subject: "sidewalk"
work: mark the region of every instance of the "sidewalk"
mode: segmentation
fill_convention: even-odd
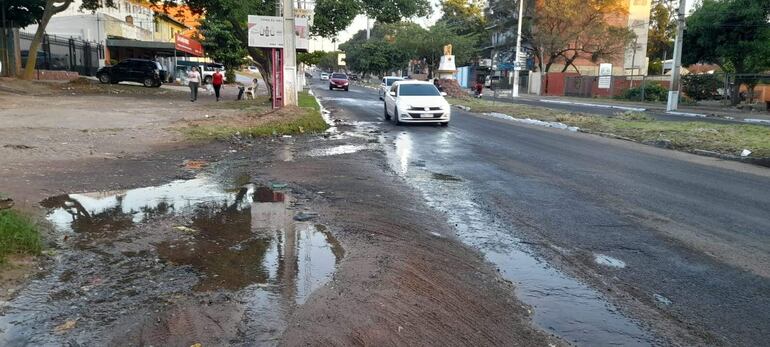
[[[710,106],[692,106],[682,105],[677,112],[666,112],[666,106],[664,103],[642,102],[637,102],[624,100],[602,99],[556,96],[541,96],[530,94],[520,94],[520,99],[532,102],[568,104],[595,107],[645,111],[689,117],[705,118],[708,117],[735,120],[751,123],[755,123],[770,124],[770,112],[764,111],[746,111],[728,107]],[[497,98],[511,98],[511,90],[497,90]],[[487,90],[485,94],[492,96],[494,92]]]

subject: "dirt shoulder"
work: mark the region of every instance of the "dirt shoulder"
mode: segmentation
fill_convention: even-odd
[[[131,188],[158,186],[202,176],[215,177],[226,193],[243,184],[283,187],[292,198],[289,217],[302,210],[319,214],[311,222],[324,226],[345,252],[336,256],[332,279],[309,294],[303,303],[283,302],[275,317],[255,308],[254,298],[263,294],[294,297],[304,289],[287,294],[283,284],[262,283],[249,265],[264,258],[237,244],[222,248],[219,242],[231,242],[195,220],[210,215],[205,213],[190,217],[159,214],[160,208],[136,210],[161,217],[133,225],[118,209],[103,215],[92,211],[94,229],[65,234],[53,232],[47,236],[52,256],[44,258],[36,282],[18,291],[0,311],[0,320],[19,329],[0,333],[6,342],[54,342],[183,345],[252,345],[256,343],[293,345],[510,345],[541,346],[558,342],[530,325],[529,309],[514,298],[513,289],[481,256],[454,239],[451,226],[388,168],[375,138],[348,137],[344,134],[282,138],[241,139],[203,144],[178,140],[166,126],[192,118],[205,118],[206,109],[182,102],[129,97],[53,96],[43,101],[3,95],[19,102],[11,111],[0,111],[0,135],[13,135],[3,141],[33,148],[0,148],[0,188],[31,207],[46,198],[74,192],[92,198],[121,194]],[[298,278],[316,268],[311,262],[304,271],[301,263],[280,267],[277,277],[296,272]],[[192,252],[189,259],[169,258],[160,245],[180,246],[179,252]],[[236,223],[254,223],[255,217],[236,211]],[[234,286],[228,280],[252,276],[256,279]],[[64,105],[57,116],[49,114],[53,104]],[[209,165],[184,166],[187,160],[199,160]],[[32,300],[41,292],[51,297],[44,302]],[[176,109],[165,113],[165,101]],[[352,147],[364,149],[352,152],[338,149]],[[196,186],[182,192],[193,195]]]

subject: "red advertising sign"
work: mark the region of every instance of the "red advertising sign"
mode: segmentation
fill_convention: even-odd
[[[204,53],[203,47],[202,47],[201,43],[197,41],[177,34],[175,41],[175,50],[181,51],[197,56],[202,57]]]

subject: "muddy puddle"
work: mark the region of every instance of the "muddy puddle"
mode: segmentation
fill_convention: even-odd
[[[407,182],[421,193],[431,207],[446,214],[449,224],[454,225],[457,238],[482,252],[488,260],[498,268],[504,278],[516,284],[516,297],[533,308],[533,322],[541,328],[577,346],[595,346],[620,345],[629,346],[654,344],[653,338],[635,322],[623,315],[597,291],[575,279],[566,275],[534,256],[532,251],[515,236],[516,231],[509,226],[499,224],[475,202],[470,188],[462,178],[429,171],[430,167],[414,149],[412,135],[406,132],[397,135],[387,150],[389,164],[394,171],[406,178]],[[602,257],[601,261],[612,261],[612,266],[620,267],[616,261]]]
[[[60,244],[49,271],[37,278],[14,299],[0,307],[0,346],[85,344],[90,345],[117,344],[191,345],[195,343],[226,345],[275,344],[292,310],[306,301],[312,292],[330,281],[345,252],[324,225],[315,224],[312,211],[304,211],[289,193],[250,183],[233,187],[204,177],[178,182],[130,190],[60,195],[43,201]]]

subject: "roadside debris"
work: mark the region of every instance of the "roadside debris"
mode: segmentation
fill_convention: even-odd
[[[183,162],[183,166],[187,169],[194,170],[199,170],[203,168],[208,166],[209,164],[207,161],[203,160],[186,160]]]
[[[59,325],[54,328],[54,332],[57,334],[63,334],[74,328],[76,326],[77,320],[73,319],[67,319],[63,324]]]
[[[3,146],[5,148],[21,150],[28,149],[33,149],[37,147],[25,145],[19,144],[7,144]]]
[[[4,199],[0,199],[0,210],[9,209],[13,207],[14,206],[14,202],[11,198],[8,198]]]
[[[174,226],[174,229],[187,233],[193,234],[198,232],[197,230],[186,226],[178,225],[180,226]]]
[[[298,213],[292,218],[296,221],[300,221],[302,222],[311,220],[317,217],[319,213],[302,211]]]
[[[751,155],[752,151],[751,151],[747,149],[743,149],[743,150],[740,155],[742,156],[740,157],[747,157]]]

